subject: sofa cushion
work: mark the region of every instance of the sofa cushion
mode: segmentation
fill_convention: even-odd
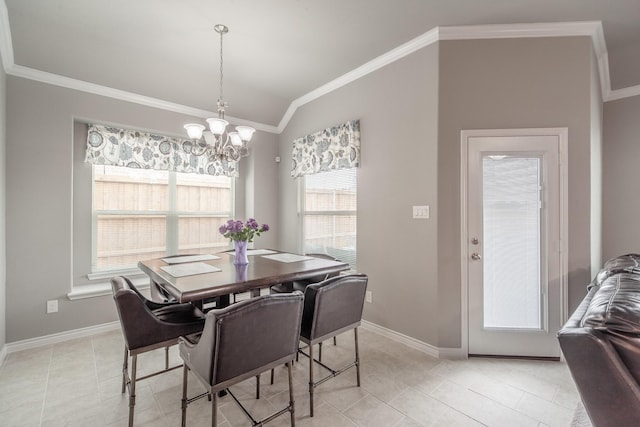
[[[582,326],[610,332],[616,332],[636,335],[640,335],[640,275],[624,272],[607,278],[600,284],[600,288],[594,295],[582,320]]]

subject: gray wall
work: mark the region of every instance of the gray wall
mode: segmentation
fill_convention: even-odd
[[[590,281],[590,183],[590,135],[591,43],[589,37],[567,38],[450,41],[442,42],[440,52],[440,93],[438,201],[440,221],[438,225],[439,259],[440,273],[438,283],[439,307],[444,308],[440,321],[440,347],[458,347],[460,343],[460,194],[460,131],[466,129],[530,128],[568,127],[569,163],[568,203],[569,207],[569,311],[573,310],[584,293],[585,286]]]
[[[75,263],[80,262],[89,250],[91,198],[86,186],[74,185],[74,174],[87,176],[90,169],[80,161],[75,164],[84,138],[74,138],[74,120],[87,120],[170,134],[180,134],[184,123],[201,119],[9,76],[7,80],[7,171],[7,287],[6,291],[7,307],[6,341],[11,342],[94,325],[116,320],[115,308],[110,296],[70,301],[66,297],[74,280],[80,281],[81,274],[74,266],[74,249],[76,253]],[[254,194],[268,193],[276,199],[275,183],[265,182],[250,183],[239,180],[239,215],[244,215],[249,184],[255,188]],[[254,156],[272,156],[277,149],[276,136],[259,132],[255,136]],[[272,163],[260,161],[255,165],[242,164],[241,168],[256,166],[258,175],[275,181],[277,172]],[[277,219],[276,204],[263,204],[256,211],[260,221]],[[46,300],[59,299],[59,313],[45,314]],[[275,247],[278,237],[266,233],[259,242]],[[73,220],[88,231],[73,234]],[[254,175],[244,170],[244,176]]]
[[[5,154],[6,142],[6,75],[3,68],[0,65],[0,350],[6,342],[6,196],[6,176],[5,172],[6,168]]]
[[[640,178],[640,168],[637,163],[640,158],[640,95],[629,98],[607,102],[604,106],[604,110],[603,181],[603,259],[608,259],[618,255],[629,253],[640,253],[640,227],[637,226],[640,215],[640,199],[637,195]]]
[[[570,309],[575,308],[590,278],[590,230],[591,44],[588,37],[531,39],[447,41],[428,47],[300,108],[280,138],[281,156],[289,155],[294,138],[352,118],[361,118],[363,163],[358,178],[358,270],[369,275],[374,304],[365,306],[365,319],[441,348],[457,348],[461,346],[460,302],[460,132],[464,129],[552,127],[569,127],[569,277]],[[280,171],[281,224],[297,224],[296,186],[284,168]],[[411,206],[415,204],[431,204],[431,220],[411,220]],[[280,233],[282,246],[290,250],[298,250],[295,226]]]
[[[298,109],[280,138],[282,162],[280,169],[280,223],[287,226],[280,229],[280,242],[283,249],[298,250],[297,181],[290,177],[292,141],[296,138],[353,119],[360,119],[362,147],[362,161],[358,173],[357,270],[369,275],[369,288],[372,292],[372,304],[365,304],[364,318],[374,323],[430,343],[437,342],[437,324],[434,320],[437,312],[437,243],[436,226],[439,214],[435,208],[437,175],[437,123],[438,73],[437,64],[438,48],[437,44],[404,58]],[[431,205],[431,220],[412,220],[412,205]]]

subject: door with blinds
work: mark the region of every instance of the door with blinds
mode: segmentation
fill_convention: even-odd
[[[466,196],[466,264],[468,291],[468,355],[492,355],[558,358],[560,354],[556,336],[563,319],[562,253],[560,148],[561,135],[528,135],[520,132],[516,135],[475,135],[470,131],[463,140],[467,151]]]

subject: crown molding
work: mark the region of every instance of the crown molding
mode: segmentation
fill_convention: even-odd
[[[451,26],[440,27],[440,40],[488,39],[513,38],[558,37],[571,36],[591,36],[601,24],[599,21],[584,21],[580,22],[538,23],[499,24],[491,25]]]
[[[372,60],[350,72],[293,101],[286,112],[278,126],[280,134],[286,127],[296,110],[303,105],[316,99],[357,79],[437,41],[450,40],[521,38],[552,37],[583,36],[591,36],[598,63],[601,91],[603,100],[608,101],[611,93],[607,51],[601,21],[586,21],[580,22],[506,24],[467,26],[453,26],[437,27],[418,37]]]
[[[14,58],[12,46],[12,40],[8,15],[8,10],[5,1],[3,0],[0,3],[0,55],[5,73],[8,73],[8,69],[14,64]]]
[[[611,90],[609,95],[606,101],[612,101],[635,96],[640,96],[640,84],[635,86],[629,87],[621,89]]]
[[[591,36],[599,70],[601,93],[604,102],[640,95],[640,86],[611,90],[608,55],[601,21],[585,21],[578,22],[538,23],[436,27],[419,36],[292,101],[279,123],[277,127],[270,125],[228,116],[227,119],[234,124],[248,125],[265,132],[279,134],[283,132],[298,108],[423,48],[439,41],[448,40],[553,37],[582,36]],[[113,88],[70,78],[22,66],[15,65],[7,7],[4,0],[0,0],[0,52],[4,69],[7,74],[59,86],[178,113],[203,118],[215,116],[216,113]]]
[[[18,65],[14,65],[9,68],[7,74],[49,84],[116,99],[165,110],[187,115],[204,118],[211,117],[215,117],[217,113],[212,112],[134,93],[88,82],[38,70],[31,68]],[[248,125],[260,130],[272,133],[277,133],[277,127],[229,116],[225,118],[230,122],[241,125]]]

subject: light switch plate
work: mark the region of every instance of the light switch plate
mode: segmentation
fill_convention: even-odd
[[[413,218],[416,219],[428,219],[429,217],[429,207],[428,205],[425,205],[421,206],[413,206]]]

